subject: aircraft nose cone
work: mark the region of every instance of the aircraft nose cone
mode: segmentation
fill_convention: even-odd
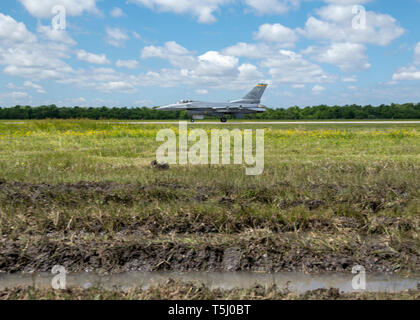
[[[177,105],[172,104],[170,105],[162,106],[158,108],[157,109],[157,110],[168,111],[174,111],[178,110],[179,106]]]

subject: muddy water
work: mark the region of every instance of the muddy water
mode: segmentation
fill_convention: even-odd
[[[146,288],[163,283],[170,279],[204,284],[211,289],[217,289],[250,288],[256,285],[267,287],[274,285],[280,290],[285,289],[298,293],[303,293],[310,290],[336,288],[345,293],[357,292],[352,287],[353,274],[334,273],[311,275],[296,272],[288,273],[276,273],[272,274],[260,273],[201,272],[178,273],[174,272],[130,272],[118,274],[101,276],[93,273],[68,274],[66,278],[68,288],[75,287],[87,288],[92,287],[101,287],[110,290],[114,289],[127,290],[138,287]],[[420,282],[420,275],[412,275],[407,277],[387,274],[366,274],[366,290],[372,292],[385,292],[394,293],[416,288]],[[53,275],[45,273],[41,274],[0,274],[0,289],[22,286],[34,286],[40,288],[50,288]]]

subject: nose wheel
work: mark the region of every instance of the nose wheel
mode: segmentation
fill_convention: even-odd
[[[226,123],[227,121],[227,119],[223,117],[224,118],[222,118],[219,120],[223,123]]]

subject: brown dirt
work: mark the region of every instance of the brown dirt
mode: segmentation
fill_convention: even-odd
[[[32,271],[47,272],[55,265],[62,265],[72,272],[91,270],[107,272],[140,271],[261,271],[267,272],[296,271],[318,272],[325,271],[349,271],[355,264],[361,264],[370,272],[390,272],[400,270],[408,270],[412,271],[420,269],[420,260],[414,244],[406,243],[393,246],[373,240],[350,244],[344,249],[338,252],[332,250],[312,248],[301,243],[309,240],[290,235],[276,235],[269,237],[260,236],[238,239],[233,243],[229,240],[213,243],[204,240],[195,244],[174,240],[152,241],[132,240],[116,240],[102,241],[71,238],[59,241],[52,235],[48,238],[23,241],[12,241],[4,239],[0,241],[0,270],[8,272]]]

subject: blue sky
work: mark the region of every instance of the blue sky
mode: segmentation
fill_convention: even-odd
[[[55,104],[62,106],[153,106],[167,104],[186,98],[209,101],[225,101],[242,97],[257,83],[263,81],[270,84],[263,99],[264,104],[272,108],[326,104],[378,104],[413,102],[420,102],[420,0],[323,0],[130,0],[126,1],[94,0],[7,0],[0,3],[0,106]],[[65,15],[65,20],[56,18],[60,14]]]

